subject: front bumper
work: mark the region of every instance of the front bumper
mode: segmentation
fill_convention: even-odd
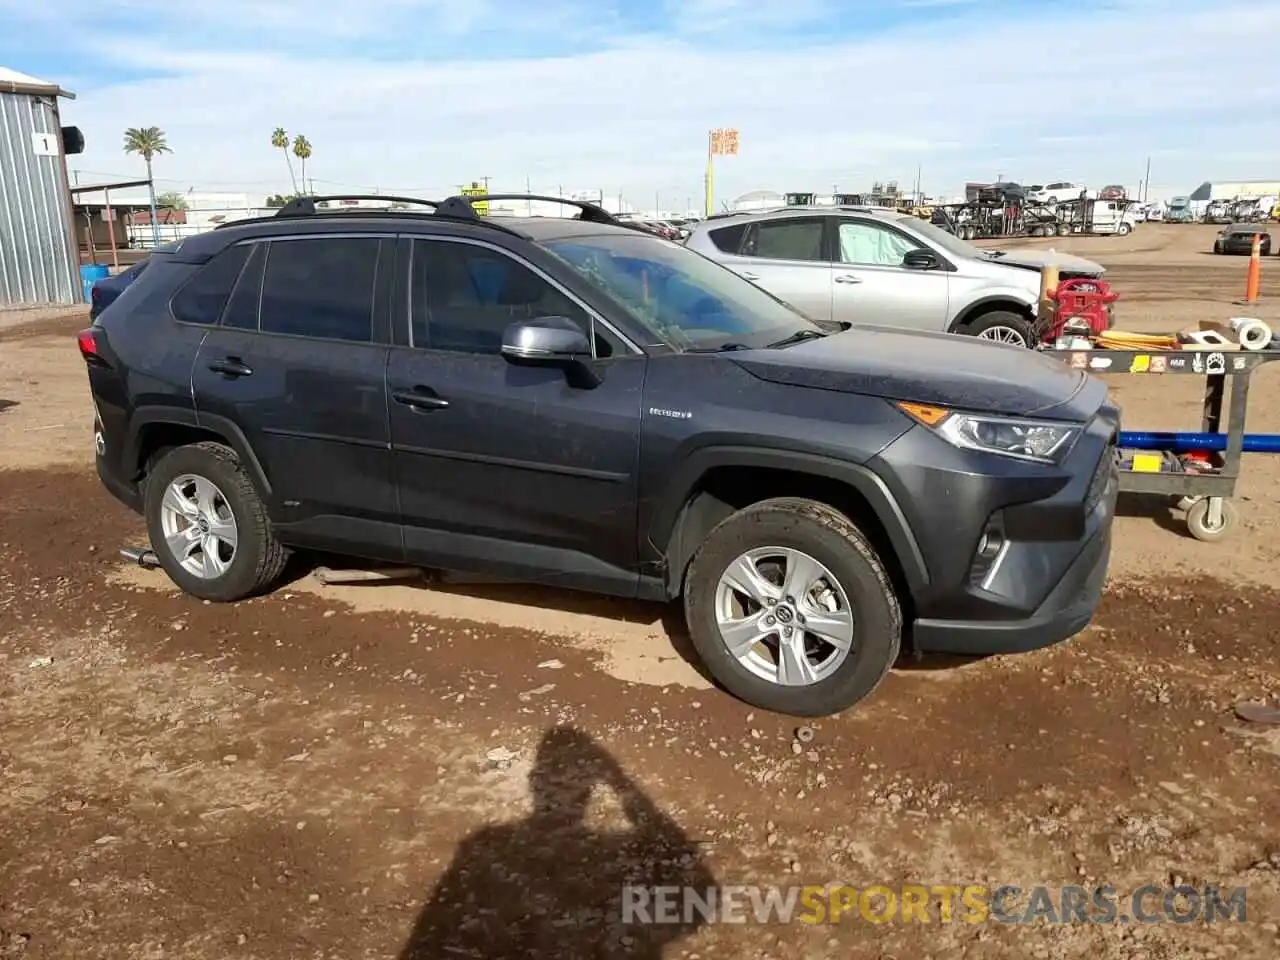
[[[913,624],[912,638],[915,649],[925,652],[983,655],[1024,652],[1049,646],[1074,636],[1089,624],[1099,604],[1106,578],[1111,548],[1111,532],[1109,522],[1084,547],[1053,590],[1030,617],[1013,621],[978,621],[918,619]]]
[[[891,488],[915,532],[929,575],[929,584],[914,592],[909,641],[917,651],[980,655],[1026,651],[1058,643],[1086,627],[1100,602],[1110,557],[1111,533],[1119,484],[1113,445],[1119,428],[1119,410],[1105,403],[1089,423],[1062,468],[1046,468],[985,457],[981,462],[954,449],[923,428],[910,432],[881,453],[877,471]]]

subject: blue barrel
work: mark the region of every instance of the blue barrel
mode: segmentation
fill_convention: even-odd
[[[84,302],[88,303],[92,302],[92,288],[99,281],[108,278],[111,272],[106,265],[90,264],[80,266],[80,273],[82,284]]]

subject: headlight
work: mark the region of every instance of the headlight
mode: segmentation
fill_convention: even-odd
[[[1040,463],[1061,463],[1069,453],[1080,434],[1081,426],[1055,422],[962,413],[939,407],[909,403],[897,403],[900,410],[956,447]]]

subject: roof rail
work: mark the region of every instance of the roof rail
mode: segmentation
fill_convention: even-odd
[[[587,202],[546,195],[520,194],[488,194],[476,196],[461,195],[450,197],[436,206],[435,212],[437,216],[465,219],[480,218],[472,205],[479,202],[523,200],[559,203],[577,207],[582,211],[578,219],[590,222],[613,225],[620,225],[620,221],[601,206]]]
[[[317,213],[318,204],[335,201],[354,200],[387,201],[394,203],[411,203],[438,208],[440,203],[419,198],[372,194],[368,195],[348,195],[302,196],[294,197],[278,210],[275,216],[282,217],[313,216]]]

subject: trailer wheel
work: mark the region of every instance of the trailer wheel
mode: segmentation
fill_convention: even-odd
[[[1186,519],[1188,530],[1194,538],[1203,542],[1216,542],[1224,539],[1236,524],[1237,516],[1235,509],[1229,500],[1221,499],[1220,517],[1215,524],[1209,520],[1210,497],[1204,497],[1195,501],[1187,510]]]
[[[1071,235],[1071,226],[1066,223],[1061,223],[1057,225],[1056,231],[1058,236],[1063,237]]]

